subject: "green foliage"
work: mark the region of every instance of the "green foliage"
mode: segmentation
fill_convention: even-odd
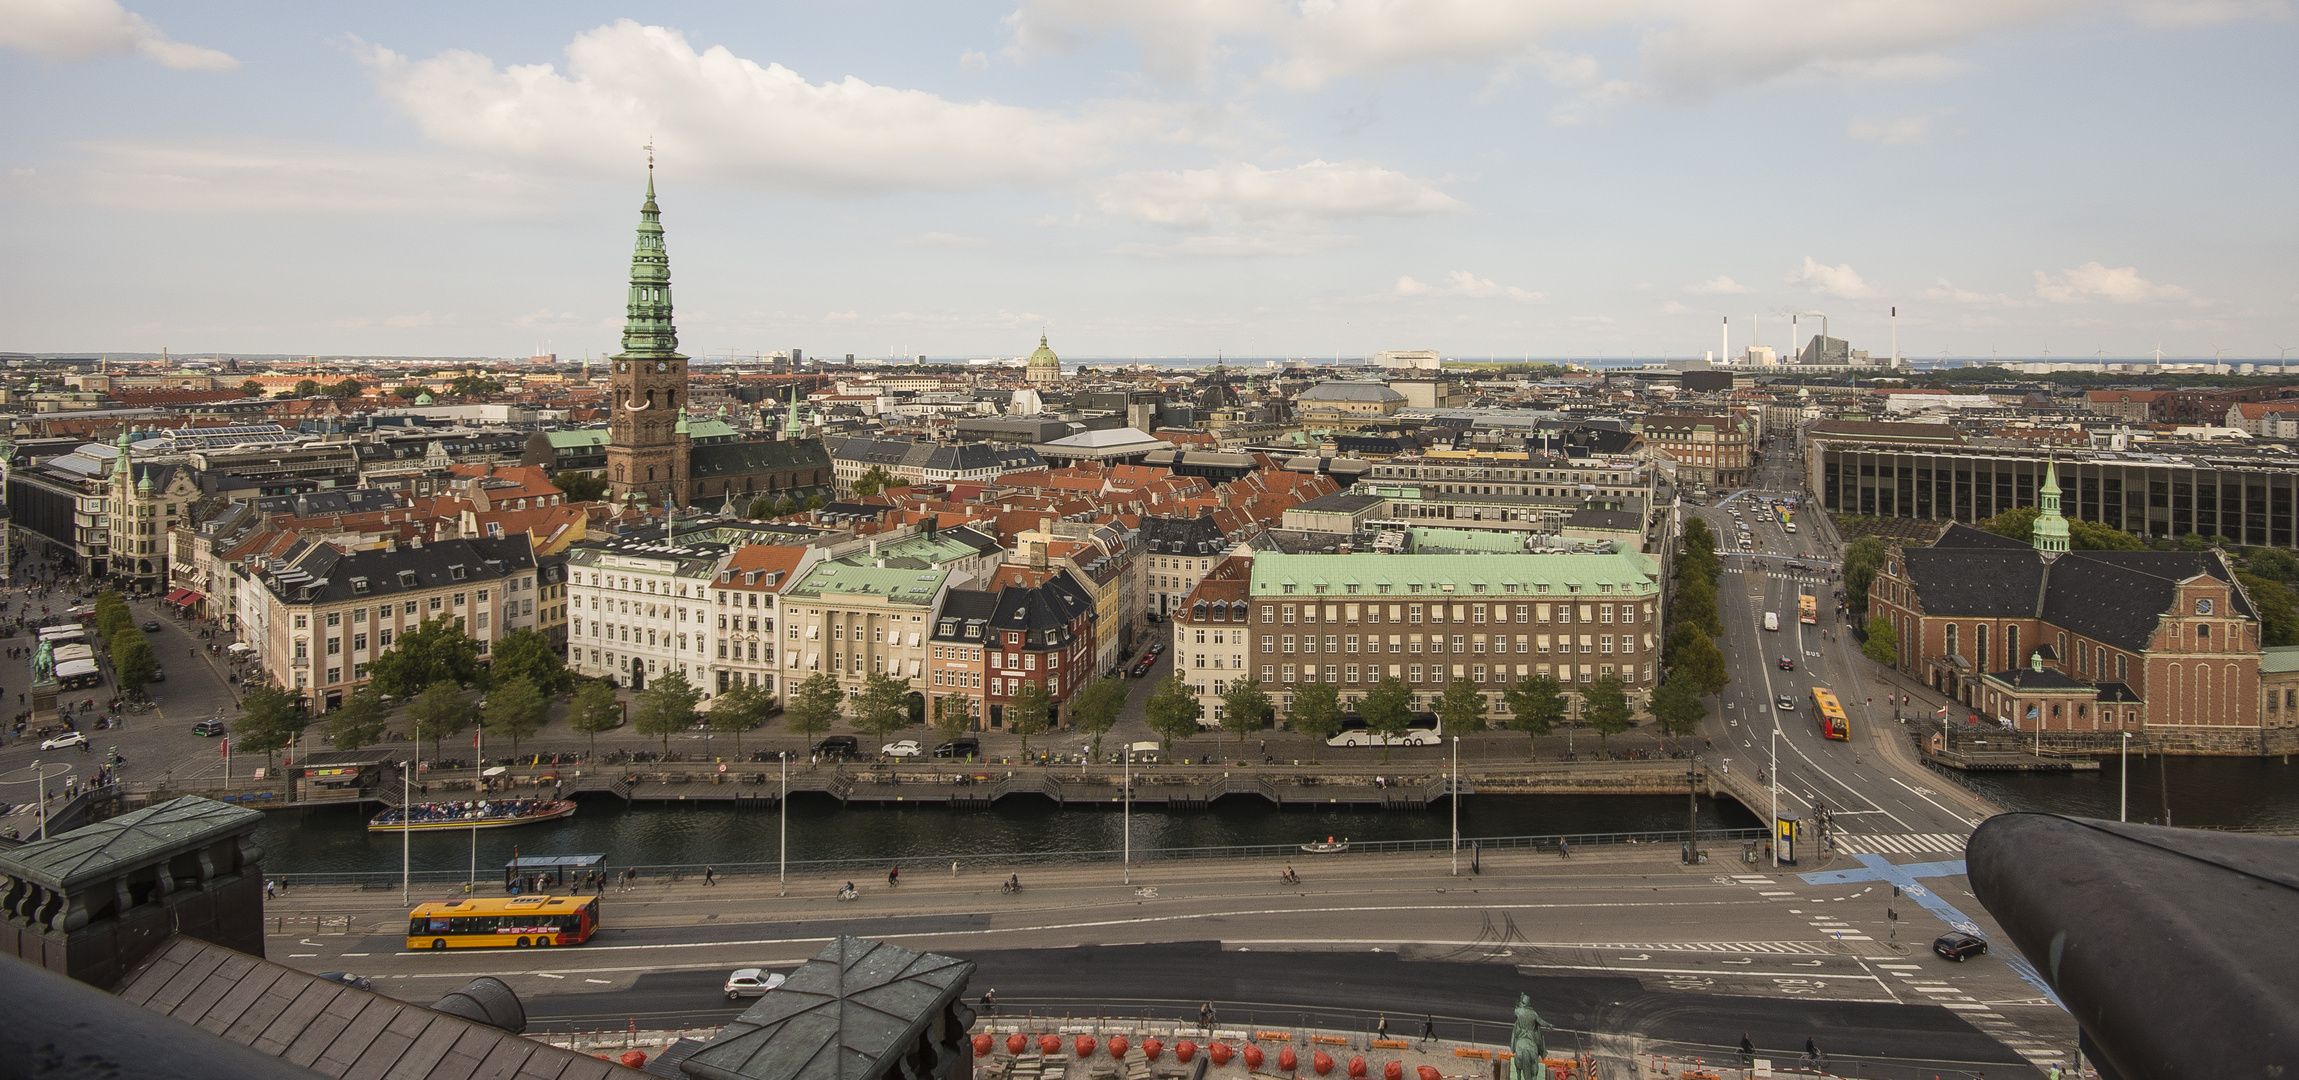
[[[1711,696],[1719,694],[1731,681],[1728,664],[1712,638],[1698,632],[1671,636],[1668,664],[1671,677],[1684,677],[1698,695]]]
[[[2145,550],[2146,545],[2140,538],[2132,534],[2105,524],[2079,519],[2069,519],[2071,548],[2075,550]]]
[[[866,677],[860,693],[851,703],[851,718],[855,727],[879,740],[883,740],[912,723],[908,702],[909,687],[905,681],[881,673],[875,673]]]
[[[482,710],[481,722],[485,733],[510,740],[515,754],[521,740],[539,730],[547,719],[549,699],[533,682],[522,676],[498,680],[489,692]]]
[[[475,682],[479,673],[477,642],[467,635],[455,619],[433,618],[422,623],[415,629],[401,633],[388,652],[383,653],[370,667],[372,679],[379,692],[399,699],[418,692],[444,680],[459,685]]]
[[[827,731],[839,718],[845,699],[837,680],[825,672],[816,672],[789,690],[785,705],[785,723],[789,730],[811,739]]]
[[[764,520],[778,516],[776,512],[776,499],[770,495],[757,497],[746,508],[744,516],[756,520]]]
[[[264,753],[268,765],[274,753],[289,746],[308,723],[300,700],[286,691],[269,685],[262,685],[250,689],[241,701],[242,716],[230,725],[235,750],[242,753],[259,752]]]
[[[1979,529],[2025,543],[2032,543],[2034,523],[2040,515],[2040,508],[2033,506],[2011,508],[1979,522]]]
[[[238,389],[245,396],[251,398],[261,397],[264,392],[264,384],[254,379],[245,380]]]
[[[1627,699],[1625,686],[1617,676],[1607,675],[1600,677],[1583,692],[1583,716],[1588,725],[1600,734],[1600,750],[1609,751],[1609,735],[1625,732],[1632,726],[1632,714]]]
[[[1510,729],[1526,734],[1533,740],[1529,748],[1529,757],[1537,755],[1537,739],[1550,734],[1554,726],[1565,718],[1566,704],[1560,685],[1553,677],[1545,675],[1530,675],[1520,680],[1504,693],[1511,713],[1507,725]],[[1686,629],[1695,637],[1702,636],[1696,630]]]
[[[469,729],[473,719],[472,712],[461,699],[462,690],[459,684],[450,680],[441,680],[424,688],[409,708],[416,740],[429,739],[434,743],[434,758],[442,756],[443,738]]]
[[[786,494],[776,501],[774,516],[779,517],[788,516],[799,512],[800,506],[797,500]]]
[[[293,387],[292,396],[300,398],[319,396],[321,392],[321,386],[316,380],[307,378],[298,381]]]
[[[935,703],[932,725],[937,735],[944,741],[952,741],[967,735],[973,731],[974,717],[972,711],[972,699],[965,695],[954,694],[938,698]]]
[[[556,694],[572,685],[573,674],[568,670],[560,653],[547,634],[537,629],[524,627],[510,631],[494,644],[492,654],[491,679],[498,684],[508,679],[525,679],[544,695]]]
[[[1254,679],[1242,679],[1229,684],[1222,694],[1223,709],[1220,724],[1223,729],[1238,736],[1241,744],[1247,734],[1266,728],[1274,711],[1270,698]]]
[[[391,389],[390,393],[402,399],[411,401],[424,393],[424,389],[417,385],[401,385]]]
[[[381,742],[386,727],[387,711],[378,692],[371,686],[362,686],[353,691],[342,707],[329,714],[326,721],[333,748],[340,751],[356,750]]]
[[[497,380],[476,375],[467,374],[456,377],[448,388],[448,393],[455,396],[471,396],[497,394],[504,391],[504,384]]]
[[[122,688],[132,694],[139,694],[144,686],[150,683],[157,672],[157,664],[153,651],[141,632],[132,629],[116,639],[112,651],[116,679]]]
[[[612,682],[604,679],[584,681],[576,690],[567,715],[567,724],[571,731],[589,736],[590,747],[595,750],[595,734],[619,727],[623,720],[620,700]]]
[[[1684,551],[1677,563],[1681,581],[1697,576],[1703,578],[1713,587],[1721,572],[1721,562],[1717,554],[1717,542],[1714,532],[1705,520],[1694,515],[1687,521],[1684,538]]]
[[[1682,738],[1695,734],[1706,715],[1706,709],[1700,700],[1701,688],[1680,671],[1672,671],[1651,696],[1648,707],[1664,733]]]
[[[808,495],[803,507],[809,511],[822,509],[825,504],[823,497],[818,494]]]
[[[1680,579],[1672,610],[1676,624],[1696,628],[1712,637],[1722,636],[1723,628],[1718,608],[1716,585],[1709,579],[1695,575],[1688,575]]]
[[[359,397],[362,393],[362,385],[356,377],[346,377],[338,382],[324,386],[321,392],[326,396],[339,399],[347,399]]]
[[[2255,575],[2282,583],[2287,586],[2299,584],[2299,559],[2289,551],[2277,548],[2252,548],[2245,559],[2245,569]]]
[[[1342,728],[1344,712],[1338,701],[1338,688],[1332,684],[1310,683],[1297,687],[1289,715],[1292,727],[1312,737],[1312,761],[1317,760],[1318,749]]]
[[[1865,632],[1865,640],[1860,647],[1862,655],[1877,663],[1890,666],[1898,663],[1898,644],[1895,632],[1889,620],[1881,615],[1868,620]]]
[[[852,492],[857,497],[866,497],[878,494],[887,489],[907,485],[908,481],[888,473],[883,467],[874,465],[852,484]]]
[[[2261,644],[2269,647],[2299,644],[2299,598],[2284,584],[2256,574],[2239,571],[2236,576],[2251,598],[2261,620]]]
[[[764,722],[775,705],[772,692],[752,686],[738,677],[729,688],[712,699],[706,717],[709,726],[716,732],[733,735],[736,755],[740,757],[742,733],[753,726]]]
[[[1446,733],[1453,735],[1473,734],[1485,730],[1489,703],[1485,693],[1476,685],[1465,679],[1456,679],[1445,687],[1436,710]]]
[[[563,471],[552,476],[552,484],[561,491],[569,502],[593,502],[601,500],[608,493],[609,485],[605,478],[572,471]]]
[[[1105,677],[1090,684],[1075,694],[1070,705],[1071,722],[1076,729],[1091,738],[1093,755],[1098,759],[1101,753],[1102,740],[1113,727],[1128,698],[1128,687],[1120,677]]]
[[[1022,738],[1022,753],[1029,754],[1028,740],[1031,735],[1042,733],[1049,727],[1052,717],[1052,697],[1041,684],[1025,683],[1019,691],[1010,697],[1004,708],[1004,717],[1007,727]]]
[[[700,690],[692,686],[683,675],[675,671],[666,671],[651,682],[637,697],[632,722],[635,730],[644,735],[659,738],[667,753],[669,734],[689,729],[694,725],[695,707],[701,697]]]
[[[1392,676],[1384,678],[1371,689],[1360,703],[1359,712],[1371,733],[1392,738],[1403,735],[1409,728],[1412,715],[1412,693],[1401,681]],[[1387,763],[1389,756],[1389,747],[1384,743],[1382,760]]]
[[[1202,710],[1189,688],[1178,676],[1170,675],[1161,681],[1146,703],[1147,726],[1161,738],[1161,746],[1169,752],[1174,741],[1188,739],[1199,732],[1197,721]]]
[[[1882,568],[1887,552],[1884,542],[1874,537],[1861,537],[1845,547],[1842,569],[1848,610],[1856,616],[1866,614],[1868,590],[1877,572]]]

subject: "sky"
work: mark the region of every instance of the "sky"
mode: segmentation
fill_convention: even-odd
[[[707,359],[802,348],[810,355],[977,357],[1027,354],[1042,331],[1065,357],[1345,356],[1427,347],[1461,359],[1696,355],[1820,329],[1878,354],[1912,357],[2274,357],[2299,343],[2299,17],[2290,0],[1063,0],[781,3],[197,3],[150,0],[1,0],[0,350],[567,357],[614,353],[651,144],[684,352]]]

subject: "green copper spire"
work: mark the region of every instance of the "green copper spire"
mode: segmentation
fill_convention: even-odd
[[[2049,559],[2065,553],[2070,549],[2070,528],[2062,513],[2060,500],[2061,490],[2056,481],[2056,462],[2048,459],[2046,476],[2039,490],[2039,515],[2033,527],[2032,545]]]
[[[623,356],[633,359],[668,358],[678,356],[668,264],[650,162],[646,197],[643,201],[631,265],[625,328],[622,338]]]

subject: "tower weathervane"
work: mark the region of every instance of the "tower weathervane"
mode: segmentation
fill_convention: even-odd
[[[642,147],[648,154],[648,167],[651,173],[654,167],[654,148],[651,136],[649,142]]]

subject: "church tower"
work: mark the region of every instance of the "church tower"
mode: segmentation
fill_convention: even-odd
[[[2046,475],[2039,490],[2039,515],[2034,524],[2032,535],[2032,546],[2049,561],[2070,550],[2070,528],[2061,511],[2061,490],[2056,481],[2056,462],[2048,461]]]
[[[609,497],[617,507],[639,501],[649,507],[688,502],[689,452],[681,419],[687,400],[686,357],[678,353],[667,256],[653,182],[652,158],[632,259],[621,352],[610,358],[610,431],[607,453]]]

